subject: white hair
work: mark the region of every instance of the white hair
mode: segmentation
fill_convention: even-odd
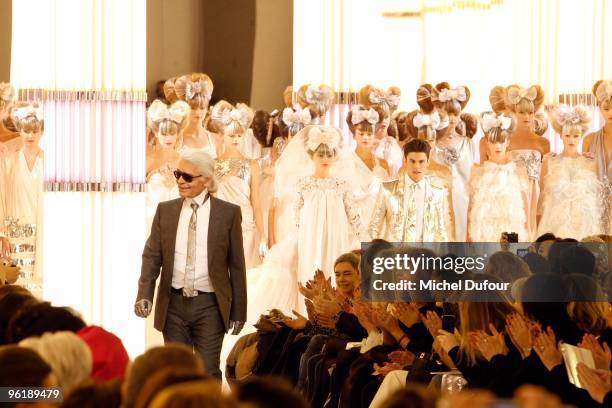
[[[180,153],[180,160],[183,160],[193,164],[197,167],[201,175],[205,177],[210,177],[211,181],[208,186],[208,190],[212,193],[217,191],[218,186],[214,176],[214,159],[207,153],[201,149],[197,149],[184,146]]]
[[[74,333],[67,331],[62,332],[46,333],[39,337],[30,337],[21,341],[18,346],[29,348],[37,352],[44,361],[48,363],[57,379],[60,386],[67,392],[90,378],[92,372],[93,362],[92,353],[87,343]]]

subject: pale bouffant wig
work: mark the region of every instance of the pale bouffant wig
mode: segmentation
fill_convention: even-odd
[[[308,84],[300,87],[297,92],[296,99],[297,97],[297,102],[303,109],[308,108],[313,119],[324,116],[335,101],[335,92],[328,86],[323,84],[317,85],[312,85]]]
[[[419,115],[424,115],[419,110],[415,110],[408,113],[402,118],[402,122],[398,124],[398,131],[407,133],[407,138],[402,139],[402,135],[399,136],[400,140],[405,140],[420,139],[429,142],[433,142],[437,140],[438,136],[438,130],[432,125],[426,125],[418,127],[415,124],[415,118]],[[429,115],[438,115],[438,112],[433,112]]]
[[[213,106],[211,113],[211,125],[220,130],[224,135],[229,136],[245,133],[250,126],[253,120],[254,114],[250,107],[243,103],[237,103],[235,107],[227,101],[221,100]]]
[[[350,131],[354,135],[356,130],[365,131],[369,130],[373,132],[376,130],[377,126],[382,120],[377,110],[376,111],[373,107],[367,108],[361,105],[354,105],[349,111],[346,118],[346,122]],[[355,117],[360,114],[359,118]]]
[[[509,140],[516,127],[516,122],[513,115],[499,114],[490,111],[481,113],[481,123],[486,140],[490,143],[505,143]],[[497,121],[496,126],[487,127],[485,122],[491,119]],[[502,120],[506,122],[509,126],[502,126]]]
[[[213,91],[213,83],[209,76],[203,73],[194,73],[185,75],[167,80],[164,86],[164,92],[167,100],[172,103],[177,100],[181,100],[187,102],[192,109],[204,109],[208,107]]]
[[[397,109],[399,105],[401,94],[400,88],[396,86],[389,87],[387,91],[369,84],[360,89],[358,96],[358,102],[366,108],[374,108],[379,114],[382,120],[390,117]]]
[[[429,114],[433,112],[436,107],[433,101],[437,100],[438,92],[431,84],[423,84],[417,89],[416,96],[417,103],[422,113]]]
[[[596,99],[598,106],[605,109],[609,109],[612,104],[612,81],[604,80],[598,80],[593,86],[592,92]]]
[[[542,111],[537,111],[534,117],[534,131],[537,135],[542,136],[547,132],[549,126],[549,122],[546,114]]]
[[[489,101],[492,109],[497,115],[503,112],[507,109],[506,104],[506,99],[505,95],[506,91],[506,88],[502,86],[496,86],[491,89],[489,96]]]
[[[458,127],[460,131],[460,134],[471,139],[477,133],[478,129],[478,123],[479,121],[477,115],[472,114],[468,113],[461,113],[459,122]]]
[[[582,135],[587,131],[591,120],[591,115],[587,107],[582,105],[574,106],[560,105],[554,109],[551,115],[553,129],[560,135],[566,134],[570,132],[574,129],[578,129]]]
[[[44,131],[44,121],[42,107],[38,102],[24,102],[22,101],[14,103],[10,109],[9,114],[10,120],[18,132],[33,133]]]
[[[158,99],[152,103],[147,112],[147,122],[148,126],[155,134],[168,135],[173,135],[177,134],[185,128],[187,124],[190,111],[189,105],[183,101],[177,101],[169,106]]]
[[[458,86],[452,89],[448,82],[440,82],[435,87],[437,94],[435,104],[438,109],[444,110],[447,114],[452,115],[459,116],[469,101],[471,93],[468,87],[464,86]]]
[[[514,113],[536,113],[541,107],[544,100],[544,92],[539,85],[533,85],[527,88],[523,88],[518,85],[514,84],[509,86],[505,89],[505,106]]]

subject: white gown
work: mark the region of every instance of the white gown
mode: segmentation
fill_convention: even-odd
[[[153,218],[155,214],[157,207],[160,202],[171,200],[179,197],[178,187],[175,178],[173,174],[173,170],[169,164],[165,165],[152,171],[147,175],[146,194],[146,203],[147,235],[150,230]]]
[[[600,221],[602,185],[594,171],[594,160],[583,156],[573,158],[550,154],[548,160],[548,170],[544,177],[544,188],[541,194],[542,195],[540,211],[542,215],[538,228],[538,235],[550,232],[559,237],[581,239],[588,236],[603,233]]]
[[[12,217],[15,221],[6,231],[8,237],[15,250],[11,255],[21,269],[22,274],[17,283],[26,287],[36,295],[42,298],[42,251],[40,245],[42,238],[42,233],[44,165],[44,158],[41,151],[30,171],[24,153],[21,149],[4,158],[4,163],[0,168],[3,172],[0,182],[5,183],[4,190],[4,213],[1,226],[5,230],[4,217]]]
[[[271,206],[272,207],[274,196],[274,165],[272,162],[271,152],[272,148],[263,148],[261,156],[257,161],[261,172],[260,177],[260,190],[259,188],[260,205],[262,216],[264,232],[265,236],[268,237],[268,217]]]
[[[460,139],[456,145],[452,147],[437,147],[434,152],[434,160],[439,163],[445,165],[451,170],[452,178],[452,185],[451,189],[455,230],[454,239],[458,242],[464,242],[467,238],[467,224],[469,200],[469,183],[475,155],[474,146],[471,139],[463,136],[459,136]]]
[[[392,178],[396,177],[403,163],[404,158],[403,151],[398,142],[393,136],[387,136],[381,140],[374,152],[376,156],[385,160],[389,167],[389,173]]]
[[[297,282],[305,282],[313,277],[315,271],[320,268],[327,277],[333,276],[333,265],[337,257],[359,247],[359,239],[363,236],[361,219],[352,194],[346,183],[333,178],[322,179],[311,176],[300,180],[297,184],[297,201],[292,204],[295,211],[294,225],[298,224],[296,232],[286,237],[271,248],[261,266],[247,271],[247,284],[249,304],[248,313],[248,323],[255,323],[259,315],[274,307],[290,315],[293,309],[305,311],[303,301],[298,298]]]
[[[484,164],[473,168],[470,183],[472,194],[471,206],[469,212],[468,237],[471,242],[498,242],[502,232],[516,232],[520,242],[527,242],[526,218],[525,203],[524,197],[528,182],[517,169],[518,167],[516,163],[497,164],[487,160]]]
[[[359,210],[362,225],[367,226],[370,222],[378,194],[383,181],[387,181],[389,177],[387,170],[380,165],[380,159],[374,155],[374,166],[371,170],[367,166],[355,153],[355,171],[360,175],[359,179],[363,185],[357,186],[350,185],[354,195],[355,203]]]
[[[509,152],[513,160],[526,172],[529,179],[529,187],[526,192],[527,208],[527,230],[528,234],[524,242],[534,241],[537,237],[537,209],[540,192],[539,186],[539,182],[541,170],[542,156],[539,150],[527,149],[518,149]]]
[[[242,215],[242,223],[243,241],[245,260],[247,269],[252,268],[261,263],[259,255],[259,247],[260,237],[256,226],[253,208],[250,201],[251,193],[251,163],[249,159],[215,159],[215,176],[218,183],[218,190],[215,197],[240,206]]]

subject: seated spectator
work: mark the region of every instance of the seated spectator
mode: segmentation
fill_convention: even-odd
[[[183,408],[187,407],[200,408],[238,408],[238,405],[233,398],[225,395],[221,392],[221,387],[220,383],[214,380],[206,380],[204,381],[195,381],[177,384],[171,386],[160,392],[154,399],[150,405],[150,408]]]
[[[537,238],[534,244],[535,253],[545,258],[549,258],[548,257],[549,250],[552,244],[558,240],[558,239],[554,234],[550,233],[545,233]]]
[[[550,264],[546,258],[536,253],[529,252],[522,258],[528,266],[532,274],[541,273],[551,273]]]
[[[75,334],[71,332],[56,332],[54,333],[46,333],[39,337],[30,337],[20,342],[18,346],[29,348],[35,351],[50,365],[59,385],[64,391],[64,395],[69,395],[73,388],[90,379],[92,368],[92,355],[90,350],[86,343]]]
[[[271,377],[252,377],[236,386],[236,397],[239,403],[246,404],[255,408],[274,408],[279,407],[308,408],[309,406],[306,400],[295,390],[291,386],[288,382],[279,378]]]
[[[87,326],[78,331],[76,334],[87,343],[92,353],[93,363],[93,368],[91,376],[94,381],[106,381],[124,377],[129,361],[129,356],[122,342],[118,337],[98,326]]]
[[[9,342],[13,343],[17,343],[26,338],[31,337],[40,336],[46,332],[70,331],[75,333],[85,327],[85,322],[70,309],[65,307],[55,307],[47,302],[40,302],[21,309],[20,311],[11,321],[8,328],[7,335]]]
[[[152,374],[150,378],[146,380],[143,386],[139,392],[136,401],[136,408],[147,408],[158,393],[170,386],[176,384],[207,379],[206,376],[197,370],[179,368],[171,367]]]
[[[61,408],[119,408],[121,405],[121,382],[117,380],[101,383],[85,383],[75,388],[63,401]]]
[[[137,397],[145,383],[154,373],[166,368],[184,369],[191,370],[204,374],[204,368],[202,359],[198,354],[194,354],[192,348],[181,344],[168,344],[164,346],[155,347],[148,350],[143,354],[137,357],[128,369],[127,375],[122,387],[122,395],[123,407],[127,408],[131,408],[135,407]]]
[[[7,333],[9,323],[19,312],[22,309],[39,302],[27,289],[20,286],[10,285],[0,287],[0,345],[9,344]]]
[[[4,346],[0,346],[0,387],[53,387],[57,386],[57,382],[50,366],[33,350],[26,348],[13,345],[8,345]],[[16,403],[3,402],[1,406],[8,408],[17,407]],[[33,403],[30,407],[36,407]]]

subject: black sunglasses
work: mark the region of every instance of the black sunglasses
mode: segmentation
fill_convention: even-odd
[[[176,169],[173,173],[177,181],[182,177],[184,181],[188,183],[192,182],[194,178],[202,177],[202,175],[198,175],[196,176],[177,170]]]

